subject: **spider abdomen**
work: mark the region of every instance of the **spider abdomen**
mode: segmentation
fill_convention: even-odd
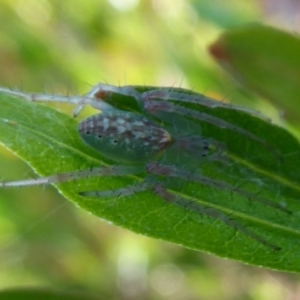
[[[172,138],[168,132],[148,119],[144,116],[135,113],[116,110],[102,112],[104,113],[94,115],[82,121],[79,125],[78,129],[81,137],[87,144],[101,152],[104,156],[117,161],[122,161],[131,163],[145,161],[154,157],[163,151],[171,144]]]

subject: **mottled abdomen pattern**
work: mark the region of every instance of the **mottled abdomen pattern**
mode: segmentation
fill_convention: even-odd
[[[145,117],[136,113],[115,110],[111,111],[107,111],[100,114],[94,115],[82,121],[79,125],[79,131],[80,135],[86,143],[96,149],[109,158],[117,161],[128,162],[128,163],[146,161],[156,156],[168,147],[172,143],[172,138],[168,132]]]

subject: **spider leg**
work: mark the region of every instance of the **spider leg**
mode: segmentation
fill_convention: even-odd
[[[226,153],[226,149],[225,145],[216,141],[212,139],[207,139],[201,136],[184,136],[176,139],[174,143],[174,147],[179,147],[184,150],[188,153],[196,158],[206,158],[211,161],[219,161],[223,163],[227,163],[228,162],[227,158],[225,154]],[[215,152],[211,154],[212,146],[215,148]]]
[[[87,191],[78,193],[82,196],[89,197],[101,197],[99,198],[106,197],[118,197],[129,196],[146,190],[149,188],[149,184],[145,181],[141,182],[142,183],[127,186],[127,187],[114,190],[94,191]]]
[[[141,93],[137,91],[134,87],[130,86],[115,86],[107,84],[102,83],[98,83],[98,84],[92,87],[92,89],[85,95],[91,98],[101,99],[104,100],[104,99],[112,94],[119,94],[136,98],[141,98]]]
[[[259,143],[267,149],[271,151],[280,161],[281,159],[281,154],[272,147],[262,139],[258,137],[254,134],[238,126],[232,124],[224,120],[210,115],[206,113],[201,112],[180,106],[174,104],[166,101],[162,101],[146,100],[145,103],[145,108],[149,113],[154,114],[157,112],[162,111],[170,113],[176,113],[185,116],[189,117],[209,123],[217,127],[222,128],[228,129],[239,133]]]
[[[88,178],[94,176],[117,176],[138,174],[144,171],[144,168],[137,166],[109,166],[107,167],[103,167],[87,169],[79,171],[75,171],[57,174],[49,176],[33,179],[28,179],[16,181],[0,182],[0,188],[12,187],[27,186],[46,184],[59,183],[65,182],[77,179]]]
[[[183,149],[187,152],[191,154],[195,154],[200,157],[206,157],[208,154],[210,150],[210,144],[208,140],[199,136],[185,136],[179,138],[175,141],[175,145],[176,145]]]
[[[93,99],[93,105],[91,105],[95,108],[99,108],[97,106],[97,101],[103,102],[113,94],[117,94],[134,97],[140,103],[142,103],[141,96],[141,94],[132,87],[130,86],[120,86],[120,87],[102,83],[98,83],[97,85],[93,86],[91,90],[83,96],[88,98]],[[79,104],[76,108],[73,113],[74,116],[77,116],[81,110],[82,110],[85,105],[86,104]],[[106,110],[109,109],[109,105],[106,109]]]
[[[149,173],[171,177],[174,177],[195,182],[221,190],[229,191],[240,195],[252,200],[257,201],[274,208],[291,215],[292,212],[280,205],[260,196],[249,191],[243,190],[238,187],[233,186],[223,181],[215,180],[206,176],[189,171],[179,170],[178,168],[171,166],[155,163],[157,162],[149,162],[146,168]]]
[[[11,90],[6,88],[0,87],[0,93],[9,94],[7,95],[15,96],[19,98],[22,98],[30,102],[58,102],[76,104],[78,107],[74,111],[74,116],[76,116],[82,108],[82,107],[86,105],[90,105],[95,108],[101,111],[115,109],[111,105],[103,101],[99,101],[99,99],[94,99],[89,97],[83,96],[62,96],[58,95],[36,94],[35,93],[29,94]]]
[[[211,108],[215,108],[219,107],[231,109],[245,112],[269,122],[271,122],[269,118],[263,114],[255,110],[250,109],[231,104],[218,101],[214,99],[208,97],[202,94],[192,94],[188,91],[184,92],[183,91],[179,92],[174,90],[166,88],[161,88],[163,89],[158,89],[145,92],[142,95],[143,100],[151,100],[156,99],[167,100],[171,100],[180,102],[193,103],[202,105]]]
[[[236,221],[232,219],[227,215],[218,210],[211,207],[205,206],[201,204],[190,201],[171,192],[170,192],[161,185],[158,184],[153,187],[153,191],[163,199],[168,202],[182,207],[200,214],[203,214],[213,218],[219,220],[237,230],[241,232],[250,238],[274,250],[275,251],[279,251],[281,248],[267,241],[263,238],[257,234],[249,230]]]

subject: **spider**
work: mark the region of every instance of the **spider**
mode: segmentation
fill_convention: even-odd
[[[36,94],[28,94],[0,87],[0,92],[23,98],[28,101],[51,102],[62,102],[75,104],[74,116],[77,116],[85,105],[90,105],[100,112],[81,121],[78,126],[79,135],[86,144],[100,152],[105,157],[115,163],[106,167],[95,167],[90,169],[57,174],[41,178],[0,183],[0,187],[22,186],[57,183],[94,176],[105,176],[142,175],[144,179],[136,184],[113,190],[79,191],[80,196],[101,198],[108,197],[127,197],[148,190],[165,201],[196,213],[203,214],[221,221],[239,231],[255,241],[274,250],[280,250],[278,246],[272,244],[259,235],[245,227],[225,213],[211,206],[191,201],[180,193],[183,186],[188,185],[190,193],[200,185],[235,194],[272,207],[286,213],[291,213],[288,209],[267,199],[224,180],[219,180],[205,174],[206,168],[210,172],[231,166],[230,161],[227,156],[227,145],[215,139],[201,135],[201,123],[206,123],[253,140],[262,147],[273,154],[276,159],[280,160],[280,154],[264,140],[247,130],[218,117],[198,110],[202,107],[214,108],[218,107],[243,111],[261,118],[265,118],[255,111],[216,101],[200,94],[177,88],[166,88],[123,86],[119,87],[106,84],[97,84],[86,94],[82,96],[67,96]],[[125,97],[126,101],[119,101],[120,94]]]

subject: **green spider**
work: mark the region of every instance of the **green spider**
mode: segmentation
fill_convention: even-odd
[[[90,105],[101,112],[85,119],[79,123],[78,130],[80,136],[86,144],[100,152],[104,156],[117,164],[106,167],[95,167],[91,169],[58,174],[41,178],[0,183],[0,187],[23,186],[57,183],[94,176],[117,176],[139,174],[144,175],[144,180],[133,185],[114,190],[84,191],[78,193],[85,197],[125,197],[147,190],[151,191],[165,201],[195,212],[220,220],[258,242],[274,250],[279,250],[279,247],[270,243],[260,236],[242,225],[223,212],[209,206],[190,201],[179,193],[183,185],[192,183],[191,190],[196,185],[204,185],[219,190],[227,191],[267,205],[286,213],[291,213],[286,208],[254,193],[243,189],[223,180],[219,180],[203,174],[202,167],[211,164],[215,170],[230,165],[226,154],[227,148],[225,144],[209,137],[202,136],[199,121],[204,122],[223,129],[237,133],[256,142],[273,154],[276,159],[280,160],[280,154],[262,139],[249,131],[225,120],[192,108],[196,106],[212,108],[220,107],[244,111],[259,117],[263,117],[259,113],[243,108],[213,100],[202,95],[178,88],[162,88],[148,87],[143,89],[132,86],[123,86],[119,87],[105,84],[96,84],[90,92],[82,96],[65,96],[23,93],[0,87],[0,92],[23,98],[28,101],[51,102],[62,102],[75,104],[74,117],[78,114],[85,105]],[[124,96],[129,102],[118,102],[118,95]]]

